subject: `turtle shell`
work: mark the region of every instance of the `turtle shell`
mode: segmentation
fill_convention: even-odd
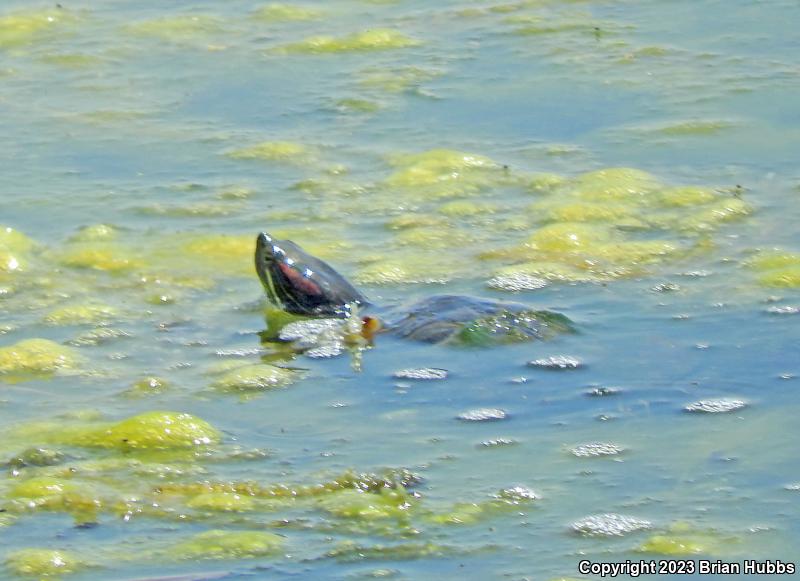
[[[557,334],[574,331],[571,321],[565,316],[548,310],[535,310],[524,304],[456,295],[436,295],[421,300],[411,305],[389,325],[391,331],[399,336],[415,340],[432,343],[450,342],[467,345],[481,345],[513,343],[547,339]]]

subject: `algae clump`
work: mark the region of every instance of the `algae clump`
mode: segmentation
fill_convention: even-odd
[[[105,224],[97,224],[80,228],[74,235],[70,237],[70,241],[77,242],[91,242],[112,240],[118,236],[118,230],[113,226]]]
[[[257,364],[238,367],[227,372],[214,382],[214,387],[221,391],[232,392],[259,391],[286,387],[296,381],[298,374],[292,370],[268,364]]]
[[[386,29],[375,29],[340,37],[324,36],[311,37],[299,42],[278,47],[280,52],[301,54],[332,53],[386,50],[404,48],[419,45],[420,42],[394,30]]]
[[[298,161],[308,156],[309,150],[305,145],[298,143],[286,141],[265,141],[254,145],[233,150],[226,154],[229,158],[238,159],[273,161]]]
[[[106,323],[118,316],[117,310],[112,307],[104,305],[90,305],[75,305],[62,307],[52,311],[44,317],[44,321],[49,324],[56,325],[78,325]]]
[[[61,370],[69,370],[76,369],[79,365],[80,359],[72,349],[46,339],[35,338],[24,340],[9,346],[0,348],[0,374],[51,374]]]
[[[673,556],[708,553],[707,547],[695,539],[688,537],[669,535],[654,535],[647,539],[638,549],[641,552],[653,553]]]
[[[60,263],[70,267],[104,271],[112,273],[121,273],[138,269],[143,265],[141,261],[134,258],[121,248],[107,244],[85,243],[79,243],[59,256]]]
[[[370,493],[359,490],[343,490],[322,498],[318,501],[318,506],[325,511],[335,516],[353,519],[384,519],[388,518],[403,519],[408,517],[408,511],[411,506],[412,498],[401,489],[382,489],[375,493]]]
[[[480,203],[463,200],[457,200],[444,204],[438,208],[438,212],[446,216],[456,218],[462,218],[476,216],[484,216],[493,214],[497,209],[495,205],[488,203]]]
[[[195,509],[216,512],[245,512],[254,509],[254,502],[250,497],[230,492],[219,492],[215,491],[197,495],[188,502],[187,506]]]
[[[351,541],[346,541],[341,543],[334,549],[328,552],[327,556],[342,562],[354,562],[366,560],[409,560],[435,558],[454,552],[452,548],[432,543],[407,543],[392,545],[360,545]]]
[[[423,187],[432,188],[449,188],[443,193],[452,195],[482,188],[497,181],[497,171],[500,166],[487,157],[452,150],[439,149],[417,154],[397,155],[391,161],[397,169],[386,181],[389,186],[410,189]]]
[[[317,19],[321,16],[321,12],[313,9],[288,4],[274,3],[262,7],[258,9],[253,13],[253,17],[262,20],[272,22],[301,21]]]
[[[170,550],[170,554],[180,559],[229,559],[252,558],[277,554],[281,551],[284,542],[283,538],[273,533],[257,531],[235,531],[211,530],[197,535],[183,542],[176,545]]]
[[[75,572],[88,566],[88,564],[76,555],[66,551],[42,549],[22,549],[9,554],[6,560],[6,566],[13,573],[20,576],[43,577],[58,576]]]
[[[51,31],[56,26],[75,19],[69,13],[63,10],[46,10],[35,12],[22,12],[0,16],[0,49],[9,48],[30,43]]]
[[[658,189],[660,185],[654,176],[639,170],[628,168],[610,168],[582,174],[575,181],[575,187],[580,193],[581,197],[592,200],[600,200],[605,201],[638,199]]]
[[[149,376],[134,382],[130,388],[123,393],[130,397],[138,397],[156,395],[163,393],[168,390],[170,386],[169,382],[161,378],[153,376]]]
[[[0,274],[5,273],[12,273],[24,269],[26,265],[26,255],[34,246],[34,242],[28,237],[16,230],[10,227],[0,227]]]
[[[10,498],[41,499],[45,499],[51,497],[60,496],[66,493],[72,493],[77,492],[78,488],[75,484],[64,480],[46,477],[35,477],[21,482],[12,488],[9,492]]]
[[[778,251],[777,250],[762,253],[749,262],[748,266],[759,273],[758,282],[764,286],[782,288],[800,288],[800,254]]]
[[[381,106],[380,104],[370,100],[354,98],[346,98],[340,99],[335,103],[337,109],[343,112],[364,113],[374,113],[380,110]]]
[[[99,429],[93,429],[76,437],[76,444],[91,447],[151,450],[190,448],[219,442],[220,434],[215,428],[203,420],[187,413],[153,411],[134,416],[107,427]]]
[[[663,135],[676,136],[712,135],[734,126],[732,122],[715,120],[696,120],[692,121],[688,121],[662,126],[656,130]]]
[[[183,251],[194,256],[191,264],[204,266],[215,271],[220,271],[230,274],[245,275],[249,276],[253,274],[252,257],[254,245],[254,240],[252,236],[205,235],[196,237],[183,244]]]

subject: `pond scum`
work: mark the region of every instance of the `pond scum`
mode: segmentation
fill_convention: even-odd
[[[293,318],[256,304],[220,299],[218,291],[229,279],[255,280],[252,258],[255,231],[208,232],[208,220],[253,215],[268,221],[276,238],[291,238],[370,289],[476,279],[496,292],[520,290],[519,284],[588,285],[653,275],[715,256],[726,235],[758,210],[736,184],[676,184],[636,168],[610,167],[566,175],[512,166],[478,152],[439,148],[371,155],[352,154],[343,164],[334,146],[252,132],[191,133],[191,139],[215,144],[216,161],[245,170],[280,167],[296,177],[283,191],[293,202],[266,212],[247,184],[159,183],[160,198],[129,196],[120,209],[123,216],[146,216],[153,226],[144,232],[115,224],[90,224],[62,240],[44,239],[13,224],[0,224],[0,389],[34,385],[48,398],[47,386],[114,379],[120,400],[145,399],[176,389],[170,381],[98,350],[132,341],[141,347],[150,340],[136,335],[139,325],[164,330],[171,324],[195,324],[210,312],[251,312],[269,334]],[[167,523],[172,533],[155,538],[142,532],[80,550],[73,539],[7,550],[3,566],[16,577],[42,578],[96,570],[99,576],[120,564],[171,563],[197,559],[289,561],[392,561],[478,554],[498,550],[497,543],[462,543],[447,531],[490,523],[497,526],[535,514],[550,499],[513,483],[491,495],[433,501],[426,498],[425,473],[404,468],[307,475],[295,481],[262,482],[236,478],[238,466],[269,457],[269,451],[244,449],[235,444],[235,427],[215,425],[186,412],[153,410],[125,417],[71,411],[44,421],[18,421],[0,430],[0,537],[31,520],[70,519],[76,530],[133,522]],[[244,50],[235,40],[243,37],[250,59],[338,59],[347,64],[348,94],[326,95],[320,109],[366,121],[405,98],[439,99],[423,85],[446,74],[445,58],[417,62],[371,61],[391,53],[436,50],[440,39],[400,30],[411,18],[395,18],[384,24],[313,33],[292,28],[336,17],[336,7],[269,3],[232,18],[195,13],[139,18],[109,27],[120,44],[101,48],[78,41],[100,37],[100,14],[60,7],[0,13],[0,53],[17,64],[0,70],[0,77],[23,78],[37,68],[98,73],[142,50],[203,51],[199,56]],[[694,55],[668,47],[635,44],[625,24],[595,18],[567,2],[528,0],[445,11],[445,17],[488,22],[519,50],[538,51],[564,69],[625,84],[673,83],[690,95],[745,90],[745,80],[725,79],[719,55]],[[633,534],[624,550],[647,556],[740,555],[743,539],[681,522],[655,525],[616,514],[586,518],[564,534],[611,537]],[[263,345],[254,353],[198,361],[206,386],[218,397],[248,399],[304,381],[305,372],[288,364],[297,354],[283,345]],[[764,289],[800,289],[800,252],[766,247],[746,250],[735,273],[738,285]],[[158,127],[148,112],[121,108],[62,115],[71,131],[115,127],[124,135],[184,135],[184,127]],[[693,139],[737,130],[737,121],[701,118],[628,128],[638,139]],[[341,215],[356,215],[371,244],[362,244],[342,222]],[[703,87],[682,63],[694,58],[708,64]],[[358,177],[362,158],[379,169],[368,179]],[[185,221],[186,228],[161,228],[162,221]],[[660,62],[664,75],[650,76],[652,61]],[[82,79],[81,91],[106,92]]]
[[[174,543],[135,552],[105,547],[84,556],[58,547],[31,547],[9,553],[6,568],[19,575],[48,576],[130,560],[280,558],[288,552],[302,553],[298,533],[337,534],[337,543],[305,559],[329,558],[342,561],[415,559],[490,550],[490,546],[464,546],[441,541],[439,529],[518,517],[542,502],[533,491],[520,487],[500,490],[491,498],[452,501],[450,506],[427,506],[421,475],[400,469],[374,474],[351,472],[299,483],[239,481],[216,477],[215,464],[263,457],[263,453],[239,450],[208,422],[183,412],[152,411],[110,423],[92,415],[6,427],[2,439],[8,473],[0,488],[0,522],[5,529],[43,513],[69,515],[80,528],[115,520],[151,519],[206,529]],[[650,175],[634,169],[606,169],[570,178],[554,175],[528,175],[507,169],[484,157],[445,149],[392,158],[390,175],[379,186],[415,200],[417,210],[394,215],[384,222],[393,261],[369,257],[350,258],[362,283],[400,284],[421,280],[417,268],[411,277],[403,267],[434,247],[441,253],[462,245],[467,227],[486,242],[472,251],[471,260],[503,265],[490,272],[495,278],[534,275],[555,283],[598,282],[638,275],[658,266],[713,252],[715,232],[726,223],[747,217],[753,209],[731,189],[666,186]],[[0,230],[4,313],[19,313],[12,326],[62,327],[74,334],[62,343],[42,338],[23,339],[0,347],[0,382],[94,375],[91,348],[101,343],[126,340],[125,326],[150,312],[145,305],[182,303],[189,295],[197,308],[222,277],[251,277],[252,236],[164,234],[135,246],[125,242],[126,234],[111,225],[83,227],[66,241],[49,248],[8,226]],[[276,345],[272,353],[207,366],[208,385],[219,392],[246,395],[286,387],[302,379],[302,373],[282,364],[296,355]],[[679,528],[663,530],[630,548],[650,553],[676,555],[718,551],[731,543],[711,533]],[[758,283],[770,286],[796,285],[797,257],[791,253],[764,252],[746,263]],[[232,152],[234,159],[279,161],[307,153],[304,148],[262,144]],[[138,378],[132,369],[131,387],[120,397],[146,397],[170,388],[167,382],[157,377]],[[513,212],[490,199],[492,189],[517,188],[524,212]],[[273,329],[293,319],[274,312],[266,317]],[[439,271],[434,276],[458,276],[457,271]]]

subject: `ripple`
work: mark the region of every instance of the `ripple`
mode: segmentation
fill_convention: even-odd
[[[393,373],[393,377],[400,379],[427,380],[442,380],[448,378],[448,371],[440,368],[411,368],[407,369],[399,370]]]
[[[501,275],[494,277],[487,281],[487,286],[493,289],[512,292],[528,290],[537,290],[543,288],[549,284],[547,280],[526,273],[518,272],[507,275]]]
[[[541,498],[536,492],[529,488],[524,486],[515,486],[501,490],[497,495],[498,498],[514,504],[527,501],[537,500]]]
[[[576,457],[594,457],[616,455],[624,451],[625,449],[612,443],[595,442],[580,445],[573,448],[569,451]]]
[[[747,406],[746,402],[742,400],[730,399],[716,399],[712,400],[700,400],[687,405],[684,409],[685,411],[699,413],[725,413],[740,410]]]
[[[800,307],[792,306],[773,306],[766,309],[766,312],[770,314],[781,315],[789,315],[796,314],[800,313]]]
[[[591,515],[572,523],[571,527],[573,531],[586,536],[622,536],[629,533],[652,528],[652,523],[648,521],[632,517],[610,513],[605,514]]]
[[[489,448],[493,448],[511,446],[518,444],[518,441],[510,438],[494,438],[496,439],[485,440],[480,443],[479,447]]]
[[[586,395],[592,397],[605,397],[617,395],[622,391],[618,388],[614,387],[595,387],[585,392]]]
[[[583,364],[579,359],[569,356],[553,356],[549,357],[530,361],[526,365],[533,367],[550,370],[559,370],[576,369],[583,366]]]
[[[458,420],[473,422],[505,420],[508,416],[507,412],[501,409],[493,408],[480,408],[478,409],[470,410],[462,413],[457,416]]]

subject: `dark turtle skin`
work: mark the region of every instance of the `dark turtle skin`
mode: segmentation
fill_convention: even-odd
[[[326,316],[339,317],[346,316],[352,305],[367,306],[368,302],[362,294],[325,262],[308,254],[292,241],[276,239],[263,232],[257,236],[255,256],[255,267],[269,299],[276,306],[289,313],[315,317]]]
[[[456,295],[435,295],[416,302],[396,316],[389,319],[388,330],[399,336],[430,343],[453,342],[478,345],[516,342],[545,339],[556,334],[573,331],[572,322],[563,315],[551,311],[535,310],[525,304]],[[257,239],[255,258],[256,269],[271,303],[288,313],[312,317],[347,317],[354,307],[365,307],[370,304],[365,297],[327,263],[306,253],[296,244],[287,240],[278,240],[262,232]]]

